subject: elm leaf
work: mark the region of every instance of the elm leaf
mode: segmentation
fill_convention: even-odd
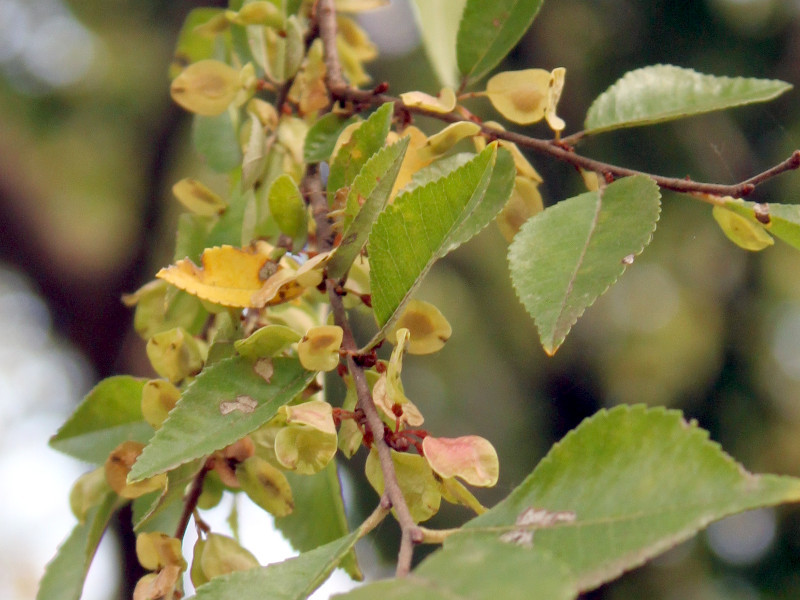
[[[584,125],[587,132],[596,133],[622,128],[651,124],[749,104],[771,100],[791,89],[791,85],[782,81],[740,77],[730,78],[702,74],[693,70],[667,65],[655,65],[628,72],[595,100],[588,110]]]
[[[456,47],[458,68],[463,77],[470,81],[476,81],[493,69],[513,48],[526,32],[541,7],[543,0],[497,0],[490,2],[483,0],[467,0],[459,26]]]
[[[589,306],[615,282],[635,256],[649,243],[660,213],[660,194],[655,182],[644,175],[617,180],[602,191],[590,192],[562,201],[531,218],[519,231],[509,249],[509,262],[513,284],[523,304],[536,323],[544,350],[551,355],[556,352],[577,320]]]
[[[185,391],[181,399],[141,454],[129,474],[129,481],[138,481],[175,468],[183,464],[212,453],[242,438],[274,417],[280,407],[292,400],[313,378],[315,373],[303,370],[297,360],[285,358],[272,358],[274,371],[268,384],[257,372],[252,362],[244,357],[238,356],[221,360],[203,370]],[[235,410],[223,410],[222,404],[228,402],[235,403],[239,400]]]

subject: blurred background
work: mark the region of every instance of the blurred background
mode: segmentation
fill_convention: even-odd
[[[168,190],[177,179],[205,172],[189,148],[189,118],[170,103],[166,73],[179,27],[190,8],[211,4],[190,1],[0,0],[0,482],[0,598],[32,600],[44,565],[74,524],[66,500],[71,483],[86,467],[47,449],[46,441],[95,382],[116,373],[149,374],[143,342],[131,332],[131,313],[118,299],[148,281],[171,255],[177,207]],[[517,300],[508,280],[505,242],[493,226],[435,268],[419,295],[439,305],[454,327],[453,338],[438,356],[407,359],[404,375],[408,394],[425,413],[429,429],[440,435],[480,434],[492,441],[501,456],[501,481],[481,499],[492,504],[519,483],[557,439],[599,409],[622,402],[681,408],[748,469],[800,476],[800,253],[781,243],[755,255],[734,247],[717,228],[707,205],[667,192],[655,240],[613,288],[590,308],[554,358],[543,355],[534,325]],[[567,120],[567,134],[578,130],[590,101],[630,69],[663,62],[719,75],[778,78],[800,86],[800,2],[791,0],[550,0],[502,69],[567,67],[567,79],[558,114]],[[629,599],[765,600],[800,597],[800,509],[760,510],[720,522],[695,539],[586,598]],[[731,184],[762,171],[800,148],[800,91],[795,90],[774,102],[662,125],[608,134],[584,142],[578,150],[593,157],[664,175]],[[408,2],[398,1],[361,19],[384,54],[369,68],[375,82],[389,80],[392,92],[439,89],[433,70],[427,66]],[[92,571],[85,598],[129,598],[127,587],[138,575],[131,562],[131,539],[122,515]],[[530,156],[544,178],[545,203],[550,204],[584,191],[572,168]],[[759,188],[751,200],[794,204],[800,190],[800,173],[789,173]],[[382,548],[394,549],[393,526],[384,526],[374,547],[364,551],[367,572],[380,575]],[[375,503],[375,495],[354,481],[348,498],[355,521]],[[436,517],[431,526],[447,526],[468,516],[455,508]],[[496,119],[489,104],[477,99],[468,107],[486,119]],[[272,541],[262,560],[290,550]],[[252,532],[268,525],[268,516],[252,517]],[[546,137],[543,124],[522,131]]]

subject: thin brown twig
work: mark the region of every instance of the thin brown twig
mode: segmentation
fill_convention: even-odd
[[[687,178],[672,178],[627,168],[590,158],[577,153],[566,142],[574,142],[583,137],[583,131],[563,138],[561,142],[533,137],[492,127],[479,123],[483,135],[490,140],[505,140],[580,168],[615,178],[644,174],[654,180],[660,188],[688,194],[696,193],[723,196],[744,197],[752,193],[756,186],[784,172],[800,168],[800,151],[795,151],[789,158],[759,174],[734,184],[719,184],[694,181]],[[465,121],[465,117],[457,112],[439,113],[421,107],[407,106],[398,98],[392,95],[354,88],[345,81],[336,51],[335,39],[336,27],[333,0],[319,0],[318,15],[319,32],[325,49],[326,81],[332,98],[354,107],[375,106],[390,102],[394,104],[396,112],[404,112],[433,118],[448,123]]]
[[[355,384],[359,408],[364,411],[382,469],[384,484],[384,491],[382,502],[384,508],[394,507],[401,530],[401,541],[396,572],[396,576],[404,576],[410,572],[414,544],[422,542],[422,534],[411,516],[398,482],[391,455],[391,451],[384,438],[384,425],[374,404],[364,370],[355,360],[353,356],[358,349],[341,297],[337,290],[337,282],[328,278],[326,284],[335,324],[343,329],[342,349],[347,355],[347,365]],[[323,252],[333,248],[333,239],[330,219],[328,217],[328,205],[317,169],[311,165],[304,181],[304,186],[316,222],[318,251]]]
[[[189,491],[184,501],[184,507],[178,524],[176,528],[175,538],[180,539],[184,537],[187,528],[192,515],[197,507],[197,503],[202,492],[204,481],[209,469],[205,463],[193,480]]]

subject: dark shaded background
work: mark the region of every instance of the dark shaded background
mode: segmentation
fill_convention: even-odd
[[[508,280],[503,239],[493,227],[435,269],[420,295],[438,304],[453,325],[454,337],[440,355],[406,361],[406,390],[424,412],[430,429],[442,435],[476,433],[491,439],[501,455],[502,481],[483,498],[493,503],[521,481],[555,440],[600,408],[625,401],[682,408],[750,470],[800,475],[800,254],[781,243],[757,255],[735,248],[717,229],[706,205],[666,192],[661,223],[652,244],[614,288],[587,311],[555,358],[546,358],[538,345],[535,327],[518,302]],[[50,307],[57,330],[89,358],[98,379],[117,373],[147,374],[143,343],[130,332],[131,315],[118,298],[144,284],[169,257],[177,210],[168,189],[177,178],[204,172],[188,149],[188,117],[170,104],[166,72],[177,31],[194,2],[72,0],[67,9],[92,33],[94,59],[84,77],[63,87],[39,78],[24,58],[41,46],[40,40],[21,38],[15,53],[0,54],[0,261],[30,276]],[[566,66],[568,78],[559,111],[570,133],[578,129],[591,100],[631,68],[664,62],[719,75],[769,77],[800,84],[800,3],[763,0],[550,0],[504,68]],[[797,598],[800,594],[800,511],[784,508],[728,523],[597,593],[591,598]],[[794,90],[777,101],[675,123],[604,135],[579,147],[587,155],[660,174],[729,183],[754,175],[800,148],[798,92]],[[437,88],[419,50],[372,64],[374,79],[391,81],[393,92]],[[572,168],[531,157],[544,178],[547,204],[584,191]],[[795,203],[800,174],[788,174],[761,187],[751,200]],[[734,550],[762,536],[766,547],[743,557]],[[454,509],[435,519],[434,527],[466,515]],[[469,105],[487,118],[496,118],[487,102]],[[370,491],[353,503],[356,511],[375,501]],[[0,1],[0,17],[14,14],[8,7],[18,3]],[[70,52],[55,44],[52,61]],[[525,131],[546,137],[543,125]]]

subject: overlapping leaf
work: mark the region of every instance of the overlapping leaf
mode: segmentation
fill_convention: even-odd
[[[445,2],[432,2],[428,0],[414,0],[411,4],[414,9],[416,20],[426,52],[434,71],[442,84],[455,89],[458,85],[457,73],[456,42],[459,21],[467,0],[449,0]]]
[[[331,165],[327,186],[330,198],[338,190],[351,184],[371,156],[383,147],[390,127],[393,110],[393,104],[387,103],[379,108],[353,132],[351,139],[346,143],[342,145]]]
[[[266,590],[271,600],[304,600],[328,578],[330,574],[351,550],[358,538],[358,532],[351,534],[294,558],[262,568],[251,569],[217,577],[197,589],[195,600],[226,600],[232,598],[239,600],[264,600]]]
[[[347,200],[345,227],[341,243],[336,249],[328,265],[328,272],[331,277],[340,278],[345,274],[363,247],[373,224],[388,201],[404,158],[410,140],[406,137],[391,145],[383,148],[374,154],[364,166],[353,182]]]
[[[275,415],[280,407],[292,400],[313,378],[315,374],[304,370],[296,360],[281,358],[271,359],[274,370],[269,382],[257,373],[252,362],[242,357],[234,357],[222,360],[204,369],[186,390],[181,399],[139,457],[128,476],[131,481],[145,479],[211,453],[236,441],[265,423]]]
[[[467,0],[458,30],[456,47],[458,67],[462,75],[470,81],[478,80],[492,69],[511,51],[527,30],[541,7],[543,0],[497,0],[489,2],[485,0]]]
[[[90,511],[84,523],[76,526],[69,536],[59,548],[57,554],[47,565],[37,593],[36,600],[80,600],[85,579],[95,552],[110,519],[116,509],[118,497],[113,493],[109,493],[100,505]]]
[[[304,142],[304,160],[310,163],[326,161],[330,160],[332,154],[339,136],[346,127],[352,123],[356,122],[354,117],[345,118],[332,112],[319,118],[309,129]]]
[[[215,116],[206,116],[196,115],[194,119],[192,133],[194,147],[211,169],[220,172],[227,172],[242,164],[242,153],[230,113],[227,111]]]
[[[650,241],[660,212],[660,194],[655,183],[646,176],[633,176],[616,181],[602,191],[590,192],[561,202],[530,219],[519,231],[509,249],[509,259],[512,281],[521,301],[536,322],[545,351],[552,355],[563,342],[572,326],[588,307],[618,279],[625,269]]]
[[[297,551],[306,552],[345,536],[349,533],[336,463],[332,461],[321,471],[313,475],[298,475],[291,472],[285,473],[291,485],[295,509],[293,513],[288,516],[275,519],[275,525],[288,540]],[[357,563],[355,552],[351,550],[342,560],[341,566],[355,579],[361,579],[362,575]]]
[[[772,203],[768,204],[761,204],[735,199],[728,199],[724,207],[763,225],[768,232],[794,247],[800,250],[800,205],[792,205]]]
[[[142,418],[141,403],[142,390],[146,380],[127,376],[113,376],[102,381],[93,388],[74,412],[50,441],[50,445],[57,450],[84,461],[95,464],[103,464],[111,451],[124,441],[132,440],[145,442],[152,436],[153,428]]]
[[[567,600],[613,579],[688,538],[713,521],[744,510],[800,500],[800,479],[748,473],[710,440],[706,432],[685,421],[678,411],[623,406],[594,415],[556,445],[528,478],[496,507],[469,522],[463,531],[445,540],[444,548],[427,559],[408,578],[368,585],[336,598],[355,600],[378,597],[388,600],[417,596],[438,600],[476,600],[501,598],[549,600]]]
[[[733,78],[701,74],[692,70],[668,65],[654,65],[629,72],[596,99],[590,107],[585,120],[585,131],[593,133],[615,129],[656,123],[738,106],[771,100],[789,90],[792,86],[782,81],[739,77]]]
[[[401,195],[379,217],[369,236],[368,247],[371,267],[370,276],[373,306],[377,322],[382,329],[373,341],[378,340],[384,331],[389,328],[434,262],[475,235],[493,219],[508,199],[512,189],[514,174],[513,160],[506,152],[491,145],[469,162],[439,179]]]

